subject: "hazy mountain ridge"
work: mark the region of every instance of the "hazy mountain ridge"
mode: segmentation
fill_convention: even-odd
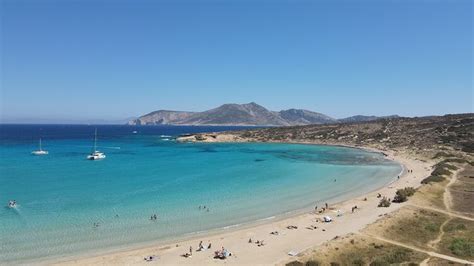
[[[341,119],[338,119],[338,121],[343,123],[356,122],[365,122],[372,121],[380,119],[386,119],[397,118],[401,117],[397,115],[383,116],[368,116],[360,115],[356,115],[354,116],[353,116]]]
[[[338,120],[324,114],[302,109],[292,109],[277,111],[271,111],[262,106],[252,102],[245,104],[225,104],[213,109],[201,112],[191,112],[179,111],[161,110],[155,111],[128,122],[129,125],[239,125],[262,126],[288,126],[318,124],[330,124],[342,122],[347,122],[370,121],[378,119],[380,117],[370,116],[356,116]],[[385,118],[396,117],[391,116]]]

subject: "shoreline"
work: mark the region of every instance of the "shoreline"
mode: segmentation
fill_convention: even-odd
[[[370,152],[381,153],[388,159],[399,163],[402,168],[400,178],[394,180],[379,188],[354,197],[331,204],[331,211],[320,214],[316,214],[305,209],[296,210],[291,214],[264,218],[259,220],[239,225],[233,225],[202,232],[196,232],[181,237],[149,243],[138,244],[99,254],[85,254],[67,257],[46,259],[39,263],[64,265],[116,263],[123,264],[133,264],[144,263],[144,256],[155,255],[159,256],[158,262],[169,264],[208,264],[217,260],[213,259],[212,251],[217,250],[224,246],[236,255],[227,258],[226,263],[236,264],[247,263],[270,264],[277,264],[292,258],[286,254],[291,250],[302,252],[307,249],[321,244],[333,238],[356,232],[377,220],[381,217],[400,208],[403,204],[393,204],[388,208],[376,208],[379,200],[373,196],[379,193],[392,198],[397,188],[408,186],[419,187],[421,180],[428,174],[431,166],[430,162],[416,161],[400,151],[389,151],[368,147],[363,147],[337,144],[300,142],[279,142],[273,143],[303,144],[338,146],[359,149]],[[211,251],[195,252],[194,257],[186,258],[180,256],[188,251],[190,244],[195,250],[200,240],[205,241],[209,240],[214,246]],[[315,223],[313,219],[329,214],[335,221],[331,223]],[[266,245],[262,247],[247,243],[248,238],[265,240]],[[323,231],[306,229],[304,224],[327,228]],[[298,229],[294,230],[285,229],[285,224],[298,224]],[[301,236],[290,239],[284,236],[298,232]],[[338,209],[343,210],[343,216],[337,217],[334,211]],[[350,207],[356,205],[360,208],[354,213],[350,213]],[[276,236],[268,234],[273,231],[277,231],[287,233]],[[359,222],[355,224],[345,217],[352,216]],[[319,237],[312,237],[310,231],[319,231]],[[254,252],[248,248],[253,246],[258,252]],[[335,224],[339,224],[339,228],[331,229]],[[279,244],[271,250],[267,247]],[[415,170],[408,174],[407,169]],[[367,201],[359,199],[366,197]],[[295,245],[295,240],[301,242]]]

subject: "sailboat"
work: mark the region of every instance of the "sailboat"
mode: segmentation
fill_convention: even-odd
[[[97,150],[97,129],[95,129],[94,147],[92,153],[87,156],[87,159],[90,160],[98,160],[106,158],[106,157],[104,153]]]
[[[39,150],[33,151],[32,152],[33,155],[47,155],[48,153],[48,151],[42,150],[42,142],[40,137],[39,142]]]

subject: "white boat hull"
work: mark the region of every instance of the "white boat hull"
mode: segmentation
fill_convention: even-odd
[[[47,155],[48,153],[48,151],[45,151],[42,150],[38,151],[33,151],[32,154],[35,155]]]
[[[87,159],[90,160],[99,160],[104,159],[106,158],[105,154],[104,154],[100,152],[95,152],[87,156]]]

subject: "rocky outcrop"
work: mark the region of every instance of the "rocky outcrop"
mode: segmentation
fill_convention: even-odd
[[[128,122],[129,125],[156,125],[171,124],[178,123],[194,114],[193,112],[174,111],[164,110],[158,110],[160,111],[155,111]]]

